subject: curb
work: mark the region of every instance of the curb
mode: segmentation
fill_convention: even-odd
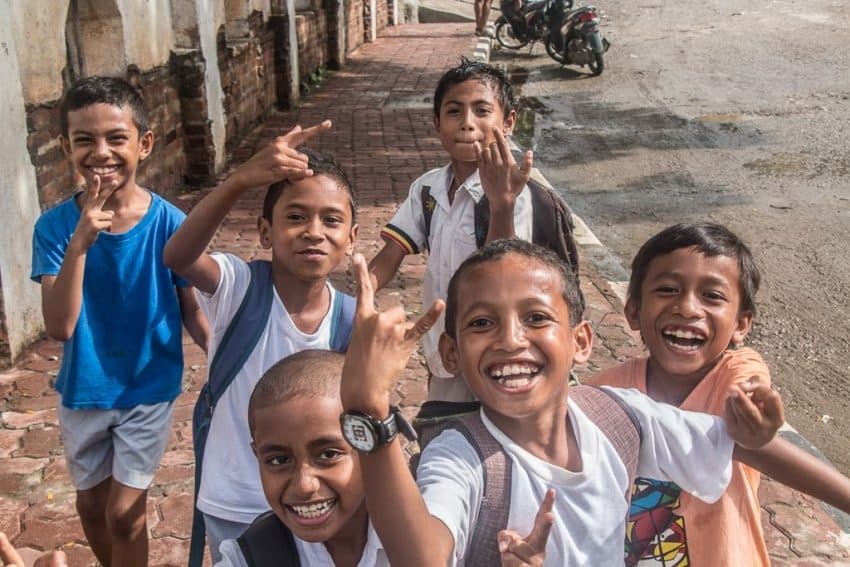
[[[572,217],[575,227],[574,234],[583,259],[593,266],[609,289],[619,299],[621,309],[625,306],[630,272],[623,264],[620,258],[616,255],[600,241],[581,217],[573,213]],[[778,435],[829,465],[834,466],[824,454],[786,421],[779,430]],[[832,518],[843,532],[850,534],[850,515],[823,502],[813,498],[815,502]],[[479,37],[473,52],[473,59],[489,63],[490,52],[495,35],[491,33],[491,37]],[[534,167],[531,174],[532,178],[557,191],[538,168]],[[517,156],[522,150],[509,138],[510,150]],[[494,26],[491,22],[488,26],[488,31],[493,31]]]

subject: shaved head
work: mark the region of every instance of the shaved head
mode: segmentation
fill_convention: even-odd
[[[325,350],[305,350],[289,356],[279,361],[267,370],[255,387],[250,399],[248,410],[249,429],[253,437],[254,427],[254,416],[256,411],[291,399],[298,396],[339,399],[342,368],[346,357],[341,353]]]

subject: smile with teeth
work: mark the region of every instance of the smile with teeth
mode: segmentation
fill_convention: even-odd
[[[298,516],[308,519],[318,518],[324,515],[330,511],[336,503],[335,498],[321,502],[307,505],[292,505],[286,506]]]
[[[115,172],[118,170],[118,166],[116,165],[114,166],[90,167],[89,168],[94,174],[101,175],[107,175]]]
[[[498,381],[500,385],[510,388],[517,388],[525,386],[531,383],[535,378],[540,369],[538,365],[522,362],[524,363],[512,363],[492,366],[489,371],[490,376]]]
[[[676,347],[688,350],[694,350],[700,347],[706,340],[705,334],[700,331],[696,330],[676,328],[671,328],[662,330],[662,334],[665,340]]]

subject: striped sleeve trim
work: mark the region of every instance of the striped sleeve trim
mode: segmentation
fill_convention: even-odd
[[[407,236],[407,234],[397,227],[391,224],[387,224],[381,231],[381,237],[386,240],[389,240],[396,243],[404,250],[406,254],[417,254],[420,252],[414,241]]]

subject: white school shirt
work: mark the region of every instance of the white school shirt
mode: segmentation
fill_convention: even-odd
[[[536,457],[518,446],[481,413],[484,424],[513,460],[508,528],[526,537],[532,529],[535,516],[548,488],[557,490],[553,511],[555,519],[547,544],[545,566],[577,565],[623,566],[624,556],[625,517],[628,504],[624,496],[630,482],[626,468],[609,440],[570,399],[568,414],[575,431],[582,458],[582,472],[571,472]],[[720,417],[685,411],[654,401],[635,390],[605,388],[616,393],[634,412],[642,427],[642,440],[637,473],[642,476],[676,482],[682,489],[708,502],[716,501],[724,492],[730,479],[733,443]],[[423,452],[417,474],[417,482],[430,514],[443,522],[452,534],[455,544],[452,564],[463,565],[467,546],[477,520],[478,507],[483,495],[482,467],[476,452],[461,433],[448,429],[434,439]]]
[[[334,563],[330,554],[324,544],[304,541],[293,535],[301,565],[312,567],[334,567]],[[356,567],[391,567],[380,540],[370,522],[368,529],[366,546]],[[249,567],[236,539],[223,541],[220,547],[221,559],[214,567]]]
[[[429,254],[423,285],[422,301],[424,309],[438,299],[446,299],[450,279],[462,262],[477,250],[474,216],[474,208],[484,195],[477,170],[457,189],[452,204],[449,203],[448,193],[453,177],[450,164],[442,168],[431,170],[413,182],[408,196],[382,231],[381,235],[384,240],[395,242],[408,254],[422,253],[428,248]],[[438,347],[439,338],[444,329],[444,319],[442,314],[440,319],[423,338],[423,350],[431,375],[443,378],[454,377],[442,365]],[[517,238],[532,241],[532,205],[530,191],[526,186],[517,198],[514,211],[514,228]],[[423,186],[428,186],[435,203],[429,234],[427,233],[421,198]]]
[[[296,328],[275,288],[269,320],[254,350],[222,396],[214,409],[204,453],[201,483],[198,499],[198,509],[212,516],[234,522],[249,524],[258,516],[270,508],[265,498],[260,481],[258,464],[250,446],[251,441],[247,418],[248,404],[254,387],[267,369],[286,356],[306,349],[330,349],[331,317],[326,315],[315,334],[305,334]],[[217,289],[210,295],[197,291],[197,295],[200,305],[209,321],[211,333],[207,359],[209,368],[219,345],[246,292],[250,279],[250,268],[246,262],[234,255],[216,253],[211,256],[219,265],[221,276]],[[332,305],[335,290],[327,283]]]

